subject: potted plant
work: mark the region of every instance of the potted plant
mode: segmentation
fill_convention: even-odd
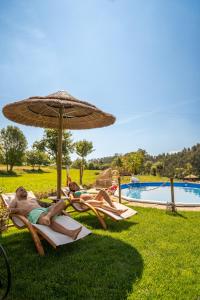
[[[7,229],[8,225],[9,216],[9,212],[7,208],[1,207],[0,208],[0,234]]]

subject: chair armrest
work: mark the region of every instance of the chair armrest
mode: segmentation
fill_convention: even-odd
[[[67,211],[63,210],[62,213],[62,214],[66,216],[70,216],[70,215]]]
[[[70,198],[69,201],[73,203],[80,203],[81,201],[81,199],[79,198]]]
[[[10,216],[10,217],[12,220],[14,224],[17,228],[21,228],[19,229],[26,227],[26,225],[29,229],[32,225],[25,216],[18,214],[11,213]],[[25,226],[18,226],[18,225],[12,218],[15,217],[19,219],[24,225]]]
[[[38,200],[37,201],[41,207],[42,207],[46,208],[51,206],[51,204],[47,202]]]

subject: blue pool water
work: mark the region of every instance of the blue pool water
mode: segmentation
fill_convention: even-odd
[[[155,183],[144,183],[126,184],[122,185],[122,197],[130,201],[146,202],[151,203],[166,204],[167,202],[171,202],[171,192],[170,183],[163,184],[159,182]],[[186,183],[174,183],[175,202],[177,205],[192,206],[200,206],[200,184]]]

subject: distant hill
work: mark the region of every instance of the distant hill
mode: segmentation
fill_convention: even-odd
[[[171,176],[178,172],[180,176],[184,174],[193,173],[196,175],[200,176],[200,144],[198,143],[190,148],[186,148],[176,153],[163,153],[155,156],[148,154],[144,149],[138,149],[138,151],[142,151],[144,154],[144,160],[143,164],[148,161],[156,165],[159,161],[163,166],[160,172],[162,176]],[[120,154],[117,153],[112,156],[103,157],[89,160],[89,162],[97,166],[108,167],[112,164],[113,160],[117,157],[122,157],[131,153]],[[144,166],[143,168],[143,172],[146,172]]]

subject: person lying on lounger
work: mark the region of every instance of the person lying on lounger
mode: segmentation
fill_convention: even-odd
[[[80,227],[75,230],[71,230],[67,229],[61,225],[56,222],[56,216],[60,214],[66,207],[66,206],[63,200],[58,201],[57,203],[45,208],[41,206],[37,200],[33,198],[28,197],[28,193],[24,187],[19,187],[16,191],[16,196],[14,200],[10,203],[9,207],[10,213],[20,214],[28,218],[31,223],[35,224],[48,225],[51,229],[55,231],[71,237],[74,241],[83,227]]]
[[[127,211],[128,208],[123,210],[119,209],[116,208],[113,201],[111,199],[107,192],[104,190],[100,190],[96,196],[89,194],[85,191],[84,192],[80,190],[80,187],[74,182],[70,182],[69,185],[69,190],[70,190],[69,194],[71,201],[76,202],[78,202],[82,204],[84,209],[84,202],[86,202],[95,207],[99,207],[112,212],[118,215],[120,215],[126,211]]]

